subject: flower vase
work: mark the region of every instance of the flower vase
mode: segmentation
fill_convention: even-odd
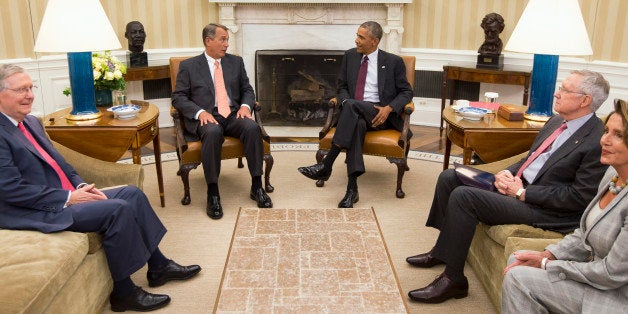
[[[110,90],[95,90],[95,105],[101,107],[108,106],[112,106],[113,104],[112,91]]]

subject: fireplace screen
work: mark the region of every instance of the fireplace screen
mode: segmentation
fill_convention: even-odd
[[[261,114],[265,125],[282,126],[322,126],[326,117],[328,101],[336,95],[336,84],[344,51],[332,50],[257,50],[255,60],[255,88],[258,101],[262,107]]]

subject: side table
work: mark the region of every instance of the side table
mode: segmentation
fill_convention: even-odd
[[[463,81],[514,85],[520,85],[524,87],[523,98],[522,105],[527,105],[529,94],[529,90],[531,79],[531,73],[524,71],[498,70],[496,69],[476,68],[444,65],[443,68],[443,77],[441,97],[440,135],[442,136],[443,126],[443,112],[447,97],[447,82],[451,79],[450,91],[449,95],[450,105],[452,105],[454,96],[455,86],[457,81]]]
[[[123,120],[114,118],[113,113],[104,108],[98,108],[103,114],[99,119],[80,121],[68,120],[64,118],[70,113],[71,108],[62,109],[44,117],[44,126],[51,139],[67,147],[91,157],[106,161],[115,162],[119,160],[125,152],[132,149],[133,163],[141,164],[140,148],[152,140],[154,148],[154,153],[158,182],[161,207],[165,205],[158,122],[159,110],[157,106],[143,102],[142,107],[135,118]]]
[[[475,152],[484,162],[488,163],[510,157],[529,150],[537,134],[545,123],[526,120],[518,121],[509,121],[495,114],[489,114],[479,121],[464,120],[460,115],[456,114],[452,108],[448,107],[443,112],[442,118],[447,122],[446,131],[446,142],[443,166],[443,170],[448,169],[452,142],[463,149],[463,164],[469,164],[471,159],[472,153]],[[522,109],[526,108],[523,106],[514,105]]]

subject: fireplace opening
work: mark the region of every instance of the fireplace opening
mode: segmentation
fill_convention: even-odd
[[[322,126],[326,118],[328,100],[335,97],[337,79],[339,75],[342,58],[344,51],[340,50],[257,50],[255,54],[255,87],[257,99],[261,106],[261,115],[264,125],[281,126]]]

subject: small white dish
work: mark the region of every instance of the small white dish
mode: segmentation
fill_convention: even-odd
[[[454,104],[450,107],[456,112],[462,108],[468,107],[470,106],[470,102],[467,100],[456,100]]]
[[[140,106],[131,104],[125,104],[123,105],[118,105],[107,109],[108,111],[112,111],[114,114],[115,118],[122,119],[130,119],[135,117],[141,108]]]
[[[459,114],[465,119],[477,121],[482,119],[488,112],[488,110],[480,108],[470,107],[466,107],[458,110],[458,114]]]

